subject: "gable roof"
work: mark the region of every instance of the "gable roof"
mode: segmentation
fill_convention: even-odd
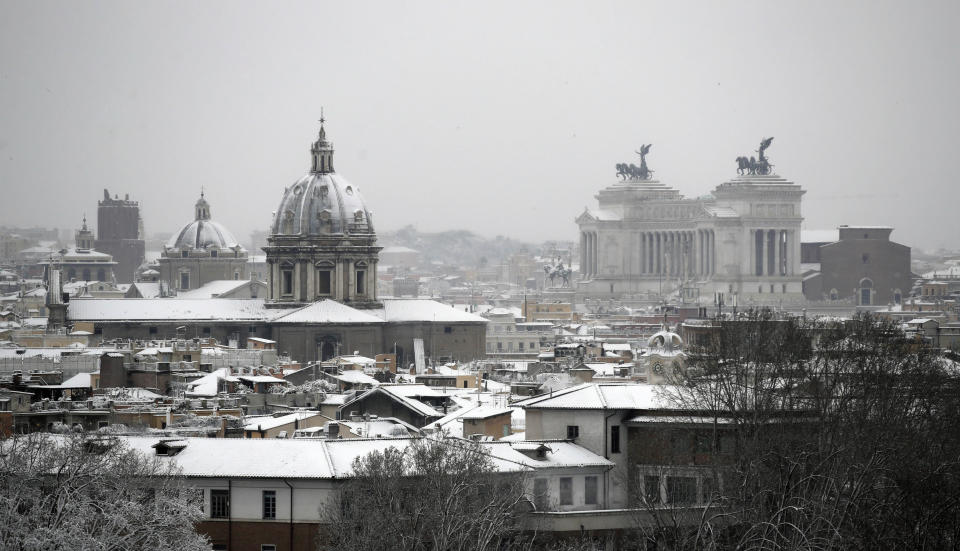
[[[480,316],[456,309],[452,307],[430,299],[385,298],[381,300],[384,307],[380,309],[370,310],[371,313],[388,322],[476,322],[486,324],[488,320]]]
[[[587,383],[523,400],[514,404],[525,409],[567,409],[622,410],[677,409],[667,396],[662,385],[603,383]]]
[[[354,397],[352,400],[345,402],[341,409],[349,412],[349,406],[355,402],[366,399],[374,395],[374,393],[382,393],[389,398],[413,411],[419,415],[432,418],[441,418],[442,414],[429,405],[413,397],[414,396],[431,396],[431,394],[414,394],[408,390],[401,387],[423,387],[424,389],[431,390],[423,385],[391,385],[387,384],[378,386]]]
[[[358,323],[369,324],[382,324],[384,320],[378,317],[342,304],[333,300],[325,299],[290,312],[283,312],[273,319],[273,323],[319,323],[342,324],[354,324]]]

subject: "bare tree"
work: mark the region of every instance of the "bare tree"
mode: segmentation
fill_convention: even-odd
[[[502,549],[512,544],[518,533],[519,514],[528,504],[522,472],[499,472],[489,454],[477,443],[455,439],[424,439],[414,440],[403,450],[391,446],[382,452],[374,452],[353,461],[354,478],[342,489],[339,507],[334,507],[327,520],[328,530],[320,536],[320,549],[356,550],[377,549],[418,550],[471,550]]]
[[[198,550],[210,548],[206,538],[195,533],[194,524],[202,516],[196,490],[185,486],[175,471],[111,438],[85,436],[78,434],[60,436],[32,434],[0,441],[0,548],[8,550],[39,551],[87,549],[105,551],[172,549]]]
[[[960,542],[960,383],[955,364],[906,337],[896,324],[864,314],[847,321],[779,319],[767,311],[756,311],[737,321],[722,321],[710,344],[691,357],[686,370],[667,391],[680,408],[714,419],[712,435],[714,466],[723,484],[714,512],[685,528],[675,523],[674,548],[791,549],[955,548]],[[730,442],[720,450],[723,436]]]

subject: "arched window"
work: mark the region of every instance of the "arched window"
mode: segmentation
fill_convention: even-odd
[[[84,268],[82,273],[84,282],[85,281],[90,281],[91,279],[91,274],[90,269],[86,268]]]
[[[105,281],[106,279],[105,274],[105,270],[100,268],[97,272],[97,277],[98,281]]]
[[[893,297],[895,305],[896,304],[901,304],[902,302],[902,293],[900,289],[895,289]]]

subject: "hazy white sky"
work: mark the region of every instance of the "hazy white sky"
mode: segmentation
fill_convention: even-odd
[[[956,214],[960,106],[960,3],[954,2],[356,2],[4,2],[0,9],[0,224],[76,227],[85,211],[92,219],[103,188],[140,200],[147,233],[171,232],[193,218],[193,203],[203,185],[215,218],[244,240],[252,229],[266,228],[284,189],[309,169],[308,145],[316,136],[321,105],[325,108],[338,171],[363,190],[380,231],[411,224],[425,231],[459,228],[529,240],[578,238],[573,220],[601,188],[615,181],[615,162],[637,162],[633,151],[642,143],[654,143],[647,162],[659,178],[689,196],[701,196],[735,173],[734,157],[755,151],[761,136],[776,136],[768,153],[778,173],[803,185],[805,228],[822,229],[845,223],[894,225],[894,240],[925,248],[957,245],[960,219]]]

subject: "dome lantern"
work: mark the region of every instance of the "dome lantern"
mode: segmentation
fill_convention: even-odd
[[[319,132],[317,141],[313,143],[311,148],[312,164],[311,172],[319,174],[335,173],[333,166],[333,153],[334,151],[332,142],[327,142],[324,125],[325,121],[321,110],[321,117],[318,121],[322,124]]]

